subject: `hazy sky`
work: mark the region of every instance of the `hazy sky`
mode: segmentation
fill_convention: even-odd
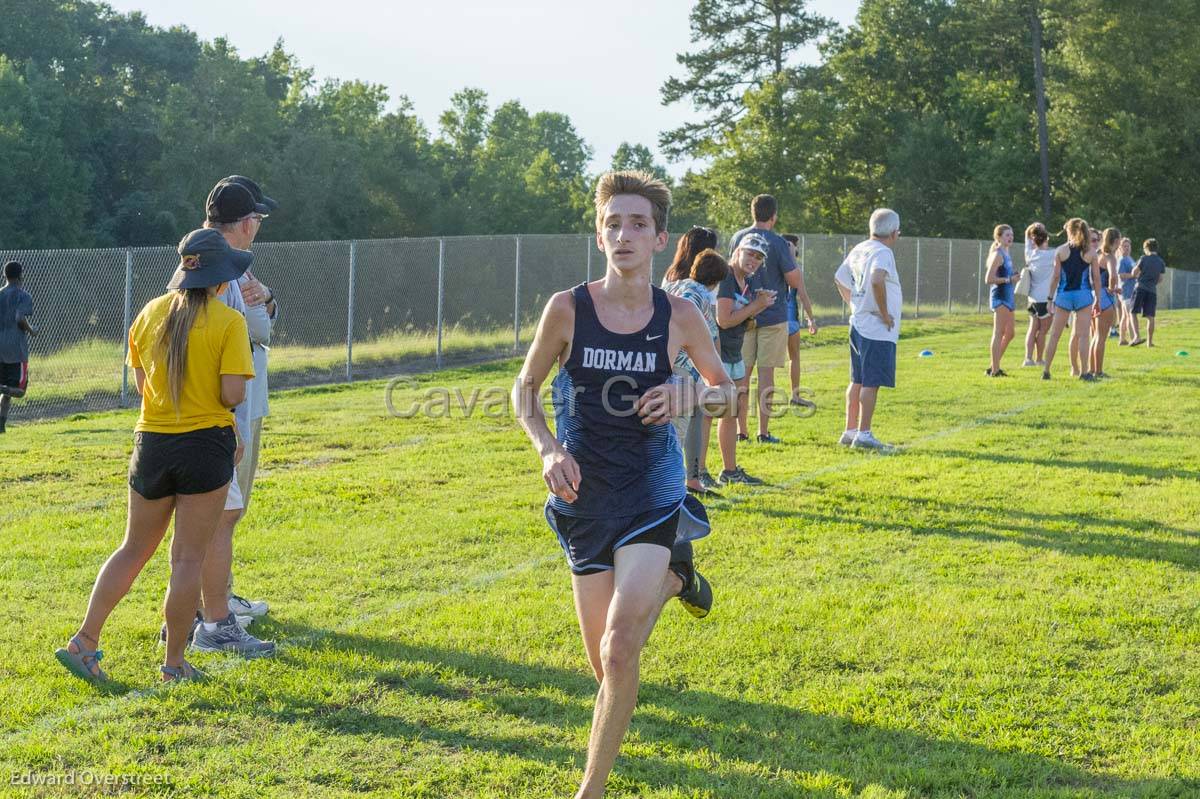
[[[437,133],[437,119],[455,91],[468,86],[485,89],[494,105],[515,98],[532,112],[546,110],[566,113],[595,151],[594,168],[606,166],[621,141],[646,144],[657,152],[657,134],[695,116],[684,104],[662,107],[658,88],[669,75],[682,74],[673,56],[689,48],[689,0],[606,0],[588,3],[559,0],[341,0],[333,3],[302,0],[106,0],[119,11],[140,10],[154,26],[184,25],[206,40],[225,35],[244,57],[265,54],[281,36],[287,49],[321,78],[357,79],[385,85],[393,98],[406,94],[432,133]],[[845,25],[852,21],[859,0],[811,0],[808,7]]]

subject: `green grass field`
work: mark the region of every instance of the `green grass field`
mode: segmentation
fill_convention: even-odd
[[[773,485],[727,492],[711,505],[715,533],[697,546],[698,564],[715,585],[715,612],[699,622],[671,603],[644,652],[640,704],[609,787],[619,797],[1200,797],[1200,495],[1195,426],[1200,414],[1200,312],[1165,313],[1157,350],[1110,348],[1110,381],[1091,385],[1068,379],[1065,358],[1048,384],[1009,353],[1010,379],[985,379],[988,320],[906,321],[897,390],[884,392],[874,430],[904,451],[885,457],[836,448],[845,378],[844,329],[824,329],[804,355],[804,383],[816,391],[818,415],[777,419],[782,448],[745,447],[742,463]],[[65,673],[51,655],[79,623],[95,573],[122,535],[133,412],[114,412],[15,426],[0,441],[0,520],[5,550],[0,575],[0,795],[519,797],[571,796],[581,772],[594,692],[574,620],[567,568],[540,514],[544,495],[534,454],[510,418],[391,418],[379,382],[291,391],[274,398],[252,510],[237,539],[238,586],[272,602],[272,614],[255,630],[282,643],[278,659],[253,662],[197,654],[216,679],[204,684],[158,688],[156,636],[167,568],[164,546],[104,630],[105,667],[119,685],[99,693]],[[508,388],[518,362],[424,376],[392,401],[403,408],[429,387]],[[28,775],[158,777],[167,785],[27,787],[8,782]]]

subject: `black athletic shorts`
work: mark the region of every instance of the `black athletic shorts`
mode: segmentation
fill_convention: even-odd
[[[230,483],[234,474],[234,456],[236,448],[236,437],[232,427],[212,427],[184,433],[137,432],[129,469],[129,486],[145,499],[154,500],[178,494],[198,494],[212,491]]]
[[[1142,315],[1148,318],[1154,318],[1156,314],[1157,296],[1156,292],[1147,291],[1141,288],[1136,288],[1134,296],[1132,312],[1136,315]]]
[[[28,378],[28,369],[27,362],[19,362],[15,363],[0,363],[0,385],[11,388],[19,389],[23,391],[27,388]]]
[[[1027,308],[1029,315],[1041,319],[1047,318],[1050,314],[1048,308],[1049,302],[1032,302],[1031,300]]]
[[[680,507],[672,506],[634,515],[623,515],[592,519],[567,516],[547,505],[545,510],[547,521],[557,536],[573,573],[588,574],[614,569],[614,551],[629,544],[650,543],[670,549],[674,545],[680,518]]]

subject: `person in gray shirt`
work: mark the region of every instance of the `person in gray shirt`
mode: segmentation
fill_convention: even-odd
[[[247,383],[245,401],[235,414],[243,441],[244,453],[238,465],[225,510],[206,556],[204,571],[204,624],[196,630],[193,646],[204,651],[212,649],[231,650],[250,658],[274,654],[274,645],[249,635],[236,624],[239,618],[255,618],[266,614],[270,608],[266,602],[246,599],[232,592],[233,534],[248,505],[260,444],[261,421],[267,412],[267,347],[278,310],[273,293],[247,270],[235,287],[231,285],[223,298],[228,305],[245,312],[256,376]],[[219,231],[234,248],[249,249],[268,215],[279,205],[263,194],[258,184],[246,177],[234,175],[217,182],[207,200],[205,226]],[[218,596],[224,597],[224,602],[210,598]]]
[[[10,260],[3,268],[5,282],[0,291],[0,434],[5,433],[11,399],[23,397],[26,393],[28,377],[29,339],[38,333],[29,320],[33,312],[32,296],[22,288],[23,264]]]

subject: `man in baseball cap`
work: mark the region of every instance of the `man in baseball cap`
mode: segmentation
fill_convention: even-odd
[[[221,300],[245,316],[250,337],[256,378],[247,382],[245,402],[235,409],[235,418],[245,446],[244,456],[239,463],[210,552],[220,557],[213,557],[214,571],[223,570],[226,576],[229,609],[245,624],[269,611],[268,603],[244,598],[233,593],[232,560],[232,540],[236,526],[247,510],[259,459],[263,418],[268,414],[268,348],[279,309],[274,293],[248,270],[220,296]],[[221,235],[234,248],[249,249],[268,215],[279,208],[279,203],[265,195],[258,183],[247,176],[234,174],[219,180],[207,197],[205,227]],[[199,647],[220,647],[224,642],[210,640],[214,631],[203,627],[196,632],[195,644]],[[237,646],[252,645],[256,639],[247,635]]]

